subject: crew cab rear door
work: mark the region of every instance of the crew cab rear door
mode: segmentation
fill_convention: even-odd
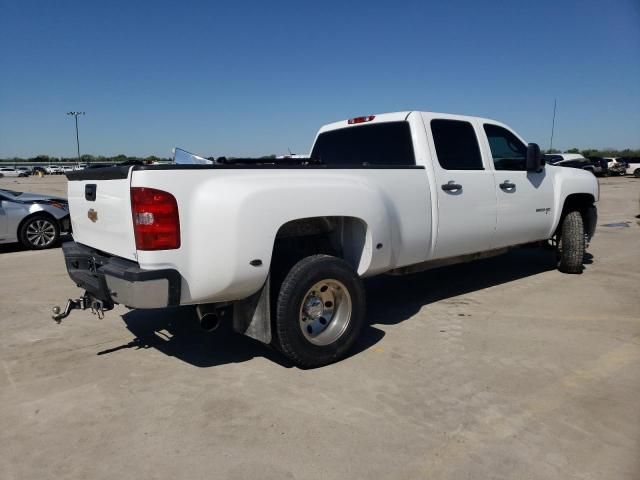
[[[493,172],[484,165],[478,140],[477,126],[466,119],[453,116],[439,116],[423,112],[423,118],[427,132],[437,193],[437,235],[433,258],[443,258],[484,251],[491,248],[496,226],[496,199]]]
[[[77,242],[107,253],[132,260],[136,260],[136,248],[131,209],[130,184],[131,166],[121,166],[81,170],[68,173],[68,198],[73,238]]]

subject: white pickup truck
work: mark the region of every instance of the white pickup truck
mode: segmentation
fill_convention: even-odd
[[[412,111],[359,117],[322,126],[308,158],[220,160],[212,164],[135,166],[119,166],[68,173],[68,193],[74,241],[63,245],[68,274],[86,293],[77,300],[69,300],[64,311],[56,307],[54,318],[59,321],[75,308],[91,308],[101,313],[117,303],[133,308],[159,308],[195,304],[204,329],[214,329],[221,319],[228,318],[235,330],[275,347],[300,367],[316,367],[336,361],[348,352],[366,321],[363,278],[384,273],[407,273],[499,254],[514,246],[535,243],[556,245],[558,268],[569,273],[581,273],[585,247],[595,229],[599,186],[593,174],[580,170],[544,165],[538,145],[526,143],[506,125],[483,118]]]

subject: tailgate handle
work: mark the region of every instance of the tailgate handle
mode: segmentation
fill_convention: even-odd
[[[85,187],[85,199],[88,201],[94,201],[96,200],[96,196],[97,186],[96,184],[86,184]]]

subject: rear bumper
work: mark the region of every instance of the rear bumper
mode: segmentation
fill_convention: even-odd
[[[172,269],[152,270],[145,270],[140,268],[137,263],[117,257],[109,256],[84,245],[73,242],[67,242],[62,245],[67,270],[70,277],[78,286],[86,290],[96,298],[103,301],[106,307],[111,308],[115,303],[134,308],[160,308],[179,305],[181,289],[181,277],[177,270]]]

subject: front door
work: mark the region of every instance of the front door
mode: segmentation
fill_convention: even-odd
[[[513,245],[548,239],[553,222],[554,214],[552,178],[546,174],[544,167],[540,172],[526,171],[526,145],[513,133],[504,127],[486,122],[483,126],[488,144],[484,147],[489,150],[494,163],[495,181],[495,188],[497,195],[497,226],[494,247]]]
[[[428,133],[437,191],[437,235],[433,258],[444,258],[484,251],[491,248],[496,226],[496,199],[493,172],[485,166],[481,154],[476,127],[468,121],[449,118],[432,117],[424,114],[425,127]]]

